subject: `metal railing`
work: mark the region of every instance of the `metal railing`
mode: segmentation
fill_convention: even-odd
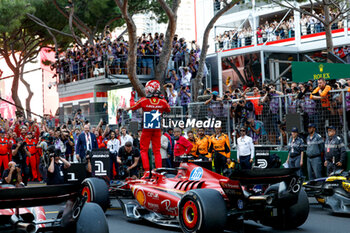
[[[270,30],[264,29],[261,34],[261,36],[256,35],[252,35],[251,32],[247,34],[242,32],[235,32],[234,36],[227,39],[223,38],[215,43],[215,51],[224,50],[243,47],[248,46],[253,44],[253,36],[257,37],[256,38],[257,44],[261,44],[266,43],[272,41],[276,41],[295,37],[295,32],[294,28],[287,28],[277,27]],[[324,26],[320,23],[315,22],[317,23],[301,24],[300,28],[300,32],[301,36],[324,32],[325,30]],[[331,28],[333,30],[340,29],[344,28],[344,24],[334,23]]]
[[[247,129],[247,135],[253,137],[254,144],[281,148],[287,145],[290,132],[292,127],[297,127],[301,135],[305,137],[308,133],[307,128],[309,123],[316,125],[316,132],[326,139],[327,135],[327,126],[335,126],[337,130],[337,135],[341,137],[347,146],[348,145],[350,116],[350,93],[345,90],[335,90],[330,92],[327,98],[329,99],[329,105],[322,105],[320,101],[310,99],[310,94],[308,93],[298,99],[296,94],[282,95],[275,95],[268,98],[266,102],[262,102],[263,97],[255,97],[257,98],[248,97],[244,107],[249,109],[247,102],[252,102],[254,107],[254,113],[249,116],[235,117],[233,129],[239,130],[244,125]],[[234,141],[238,135],[234,134]]]

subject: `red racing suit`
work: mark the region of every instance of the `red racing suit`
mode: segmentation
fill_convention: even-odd
[[[8,168],[9,158],[9,154],[11,149],[10,146],[11,145],[9,140],[5,137],[4,138],[0,138],[0,170],[3,164],[4,170]]]
[[[152,141],[152,149],[154,156],[156,169],[162,167],[162,160],[160,152],[161,144],[161,136],[160,121],[159,124],[159,128],[145,128],[145,121],[144,126],[142,130],[140,141],[140,147],[142,162],[145,171],[149,171],[149,162],[148,153],[150,141]],[[142,108],[144,116],[144,122],[147,113],[148,114],[152,111],[159,111],[159,113],[170,112],[170,107],[166,100],[156,97],[149,97],[151,98],[142,97],[136,104],[130,107],[131,110],[136,110]]]
[[[28,137],[25,141],[27,144],[28,151],[30,152],[31,156],[32,157],[27,157],[27,165],[31,167],[32,177],[33,179],[37,179],[38,177],[38,165],[37,161],[39,158],[38,151],[37,147],[38,143],[36,139],[28,139]]]

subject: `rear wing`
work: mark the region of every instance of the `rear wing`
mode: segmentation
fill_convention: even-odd
[[[242,170],[238,170],[234,171],[230,174],[229,179],[223,180],[225,179],[220,180],[220,184],[223,190],[230,202],[235,203],[240,199],[262,200],[269,199],[268,195],[253,196],[249,193],[245,191],[244,185],[269,185],[278,184],[277,190],[277,196],[280,201],[286,200],[285,203],[293,203],[297,200],[298,194],[301,188],[302,184],[302,178],[297,175],[296,172],[298,169],[293,168],[285,169],[275,168],[270,169],[264,169]]]
[[[63,185],[57,185],[37,187],[13,188],[6,188],[0,189],[0,209],[14,208],[31,207],[35,206],[52,205],[58,204],[78,196],[81,185],[65,184]]]

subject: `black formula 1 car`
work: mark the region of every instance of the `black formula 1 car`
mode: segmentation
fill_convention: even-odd
[[[189,162],[182,162],[178,168],[163,168],[155,169],[152,173],[146,172],[141,179],[129,179],[111,188],[110,195],[115,195],[119,201],[125,215],[133,219],[144,219],[163,226],[180,227],[184,233],[203,232],[220,232],[226,229],[236,228],[232,225],[242,225],[244,219],[249,219],[257,221],[265,225],[277,228],[297,228],[306,221],[309,211],[309,203],[305,191],[301,189],[302,181],[296,174],[295,169],[259,169],[253,170],[231,171],[230,177],[223,176]]]
[[[349,172],[347,172],[340,170],[333,172],[329,177],[325,177],[309,181],[304,183],[303,185],[308,196],[311,197],[315,197],[317,201],[325,207],[330,209],[332,213],[346,214],[350,214],[350,176]]]
[[[96,187],[99,193],[107,192],[101,195],[96,200],[103,204],[101,197],[108,195],[108,188],[104,181],[96,178],[85,179],[81,184],[72,184],[32,187],[17,188],[11,185],[0,185],[0,232],[28,232],[32,233],[37,232],[49,232],[108,233],[109,231],[106,219],[103,211],[100,205],[92,202],[88,204],[87,200],[91,200],[91,194],[97,193]],[[60,211],[56,218],[47,220],[43,206],[60,204],[66,202],[64,210]]]

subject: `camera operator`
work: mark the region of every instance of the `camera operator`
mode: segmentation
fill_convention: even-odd
[[[178,91],[180,87],[180,81],[176,73],[176,70],[174,69],[170,69],[172,70],[168,70],[167,76],[168,80],[173,85],[174,89]]]
[[[275,144],[276,144],[278,140],[278,136],[279,132],[277,123],[279,119],[279,108],[280,102],[282,99],[277,97],[280,95],[283,95],[283,93],[275,90],[275,86],[271,84],[265,87],[265,89],[266,93],[262,100],[263,104],[265,102],[269,104],[270,116],[271,122],[273,126],[273,130],[271,130],[270,141],[271,142]]]
[[[78,125],[84,124],[85,117],[84,116],[82,113],[82,110],[80,109],[78,109],[74,117],[75,124]]]
[[[153,68],[153,65],[154,51],[150,42],[148,41],[142,41],[144,48],[142,51],[143,55],[141,62],[142,60],[143,74],[145,74],[150,75]]]
[[[187,114],[188,106],[188,105],[191,101],[191,92],[189,88],[189,86],[182,86],[180,92],[180,97],[181,105],[183,108],[183,112],[185,116]]]
[[[170,106],[176,106],[177,104],[177,92],[174,88],[174,87],[172,83],[167,83],[169,84],[166,84],[162,87],[165,89],[166,95],[167,100]]]
[[[29,173],[29,169],[26,163],[27,157],[31,157],[31,155],[27,148],[26,142],[20,137],[18,137],[16,142],[18,142],[12,146],[12,160],[17,164],[18,164],[22,172],[23,177],[23,181],[25,185],[27,185]]]
[[[23,186],[22,180],[21,171],[20,167],[14,162],[12,161],[8,163],[8,169],[4,170],[2,177],[2,183],[5,184],[11,184],[17,186],[15,187]]]
[[[67,161],[73,161],[73,156],[74,140],[67,128],[63,128],[61,131],[61,140],[65,146],[65,152],[64,154]]]
[[[67,169],[72,165],[65,159],[61,157],[61,152],[59,149],[55,149],[54,153],[50,153],[50,164],[48,168],[48,170],[47,177],[48,175],[47,185],[50,185],[63,184],[66,182],[65,171]]]
[[[121,173],[125,172],[123,169],[124,166],[126,166],[126,171],[132,178],[136,179],[138,175],[138,163],[140,158],[140,154],[139,150],[133,147],[131,142],[127,141],[124,146],[122,146],[119,150],[117,158],[118,165],[119,163],[121,167],[120,172]],[[123,178],[123,174],[119,174],[122,176]]]

